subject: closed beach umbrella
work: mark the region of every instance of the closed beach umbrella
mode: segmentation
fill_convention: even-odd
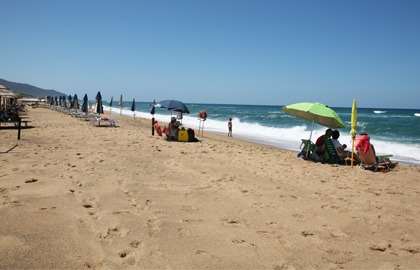
[[[122,115],[123,100],[123,98],[121,94],[120,96],[119,103],[120,111],[120,115]]]
[[[87,113],[88,113],[88,98],[87,94],[85,94],[83,100],[82,108],[82,112]]]
[[[73,98],[73,107],[77,112],[77,109],[81,108],[79,107],[79,103],[77,94],[75,94]]]
[[[303,102],[304,103],[299,103],[288,105],[282,108],[282,110],[299,118],[312,122],[312,127],[309,139],[310,141],[312,137],[313,128],[313,124],[316,123],[329,128],[344,128],[345,126],[343,122],[336,112],[327,106],[323,104],[317,102],[313,103]],[[309,143],[308,145],[307,154],[309,151]]]
[[[100,114],[103,114],[103,112],[102,97],[100,92],[99,90],[95,98],[96,100],[95,110],[99,115],[100,117]]]
[[[72,97],[70,94],[68,97],[68,106],[66,107],[71,108],[72,108]]]
[[[356,134],[357,116],[357,108],[356,99],[354,99],[353,102],[352,107],[351,124],[351,129],[350,133],[352,138],[352,153],[351,166],[353,169],[354,151],[354,143]]]
[[[111,99],[109,103],[110,109],[110,115],[112,111],[113,100],[113,97],[111,97]]]
[[[132,106],[131,107],[131,111],[133,111],[134,113],[134,117],[135,119],[135,109],[136,111],[135,99],[133,98]]]

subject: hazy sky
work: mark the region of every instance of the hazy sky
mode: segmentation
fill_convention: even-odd
[[[0,26],[0,78],[81,96],[86,93],[93,99],[99,89],[106,100],[123,94],[124,100],[149,101],[167,99],[177,99],[185,102],[283,105],[304,101],[318,101],[328,105],[350,107],[353,99],[357,99],[359,107],[420,108],[420,0],[341,1],[239,0],[148,0],[97,1],[59,0],[0,0],[1,19]]]

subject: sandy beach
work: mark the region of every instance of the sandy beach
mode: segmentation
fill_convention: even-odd
[[[205,132],[201,142],[193,143],[168,142],[161,137],[151,135],[150,120],[107,114],[103,115],[118,120],[117,127],[94,127],[89,123],[59,112],[44,108],[29,108],[28,114],[32,128],[23,129],[19,143],[16,129],[1,127],[0,156],[0,269],[285,269],[420,269],[420,167],[401,165],[389,173],[371,172],[355,167],[314,163],[297,158],[295,152],[247,142],[225,136]]]

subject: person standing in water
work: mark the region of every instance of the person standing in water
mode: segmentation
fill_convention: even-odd
[[[232,118],[230,118],[228,122],[228,136],[232,137]]]

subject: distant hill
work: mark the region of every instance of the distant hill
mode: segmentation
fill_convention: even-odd
[[[5,86],[11,89],[16,92],[20,93],[23,95],[30,97],[37,97],[56,96],[67,96],[66,94],[59,92],[55,90],[48,90],[37,87],[27,84],[12,82],[2,79],[0,79],[0,84]]]

